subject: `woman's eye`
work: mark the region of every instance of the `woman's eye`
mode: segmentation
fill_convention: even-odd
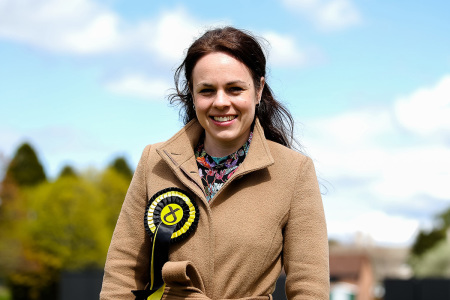
[[[198,92],[202,94],[212,93],[213,91],[213,89],[203,89]]]
[[[240,87],[231,87],[229,90],[231,91],[229,92],[236,93],[243,91],[244,90]]]

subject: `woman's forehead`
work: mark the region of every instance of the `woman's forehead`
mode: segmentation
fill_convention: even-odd
[[[246,65],[229,54],[221,52],[214,52],[201,57],[194,67],[192,77],[195,82],[217,80],[228,82],[248,82],[252,80],[251,74]]]

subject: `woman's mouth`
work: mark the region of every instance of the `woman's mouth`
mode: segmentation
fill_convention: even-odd
[[[230,121],[236,118],[238,116],[234,115],[231,115],[233,116],[212,116],[212,119],[217,122],[225,122]]]

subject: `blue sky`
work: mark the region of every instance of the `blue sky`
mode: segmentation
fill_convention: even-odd
[[[192,1],[52,0],[0,0],[0,163],[3,168],[20,143],[28,141],[36,148],[48,174],[55,177],[66,163],[82,171],[89,167],[102,168],[118,155],[125,155],[134,167],[145,145],[167,139],[182,126],[176,109],[169,106],[165,97],[173,86],[172,74],[190,43],[206,29],[215,26],[230,25],[246,29],[265,39],[269,65],[268,82],[280,100],[288,106],[297,121],[297,135],[306,153],[314,159],[318,175],[326,193],[323,197],[330,237],[348,241],[353,239],[356,233],[378,244],[405,245],[411,243],[419,227],[431,227],[433,215],[450,205],[450,98],[450,21],[448,17],[450,2],[438,1],[310,0],[223,1],[217,2]]]

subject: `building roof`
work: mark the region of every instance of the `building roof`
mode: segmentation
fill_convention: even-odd
[[[330,276],[332,280],[340,280],[344,279],[357,280],[360,275],[363,265],[369,263],[367,256],[360,254],[330,254]]]

